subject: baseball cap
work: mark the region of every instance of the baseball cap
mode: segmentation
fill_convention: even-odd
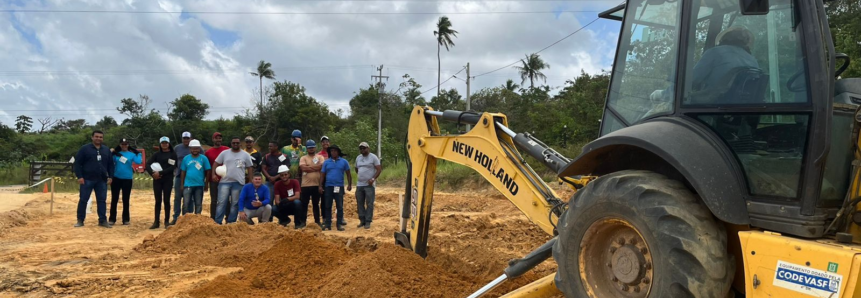
[[[308,140],[306,143],[306,148],[316,148],[316,143],[312,140]]]
[[[215,132],[214,134],[213,132],[212,138],[219,137],[220,137],[223,135],[219,132]]]
[[[159,143],[166,142],[168,142],[169,144],[170,141],[168,137],[166,136],[164,136],[159,139]]]
[[[127,143],[129,143],[128,139],[123,138],[120,143],[122,144]]]
[[[187,131],[185,132],[183,132],[181,136],[183,138],[191,138],[191,133]]]
[[[322,136],[320,140],[322,142],[324,140],[329,140],[329,137],[325,136]]]
[[[253,143],[254,139],[252,136],[246,136],[244,140],[247,141],[252,141]]]
[[[196,140],[191,140],[189,143],[189,147],[201,147],[201,145],[199,141],[195,139]]]
[[[279,165],[278,172],[280,174],[285,172],[289,172],[289,167],[288,167],[285,165],[281,165],[280,167]]]
[[[359,145],[359,147],[368,147],[369,149],[369,146],[367,142],[361,142]]]

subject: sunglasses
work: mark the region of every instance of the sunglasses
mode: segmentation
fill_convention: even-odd
[[[369,147],[366,147],[360,146],[359,149],[366,149]]]

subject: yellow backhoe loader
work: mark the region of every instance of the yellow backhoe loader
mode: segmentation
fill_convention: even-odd
[[[849,64],[848,56],[835,52],[822,0],[631,0],[599,15],[622,23],[599,138],[586,145],[579,156],[569,160],[528,133],[514,133],[504,114],[432,110],[416,106],[411,115],[406,145],[409,169],[400,231],[395,233],[395,242],[426,257],[431,219],[436,162],[440,158],[472,168],[499,190],[536,225],[555,237],[525,257],[511,261],[501,276],[470,296],[479,297],[506,280],[518,276],[553,256],[559,271],[506,295],[512,297],[543,297],[560,292],[569,297],[861,297],[861,182],[860,178],[861,79],[839,77]],[[561,199],[524,160],[523,155],[532,156],[578,190],[569,200]],[[474,126],[463,134],[440,134],[439,120]]]

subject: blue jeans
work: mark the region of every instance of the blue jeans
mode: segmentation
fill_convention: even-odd
[[[264,185],[266,185],[270,192],[270,197],[273,202],[274,203],[275,193],[275,185],[267,180],[264,183]],[[273,205],[274,208],[274,204],[273,203]],[[274,210],[273,213],[274,215]]]
[[[337,216],[337,224],[342,225],[346,225],[346,221],[344,220],[343,203],[343,196],[345,189],[343,186],[338,187],[340,188],[339,193],[334,193],[334,187],[328,186],[323,189],[325,190],[324,194],[323,207],[324,227],[331,228],[332,218],[332,208],[333,200],[336,206]]]
[[[182,195],[184,207],[183,214],[189,213],[200,214],[202,213],[202,205],[203,195],[204,191],[203,186],[194,186],[190,187],[185,187]]]
[[[83,222],[86,216],[86,209],[89,198],[93,191],[95,192],[97,207],[97,213],[100,224],[107,221],[106,211],[107,185],[107,180],[85,180],[84,184],[80,185],[80,196],[77,211],[77,220]]]
[[[174,191],[173,214],[173,221],[176,221],[178,217],[182,214],[183,216],[186,212],[187,208],[183,208],[183,203],[184,203],[183,199],[184,191],[180,189],[180,185],[181,175],[177,175],[174,180]]]
[[[375,186],[371,185],[366,186],[357,186],[356,191],[357,209],[358,217],[361,223],[371,223],[373,219],[375,196]]]
[[[239,209],[238,204],[240,192],[244,185],[238,182],[219,182],[218,204],[216,214],[215,223],[222,224],[225,213],[229,214],[227,218],[227,223],[233,223],[237,221]]]

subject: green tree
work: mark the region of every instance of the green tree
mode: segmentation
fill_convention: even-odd
[[[438,49],[438,74],[437,97],[441,96],[440,95],[441,73],[441,58],[440,53],[442,45],[449,51],[449,49],[455,45],[452,39],[454,37],[455,39],[458,32],[452,29],[452,24],[450,20],[447,16],[441,16],[438,21],[436,25],[436,30],[434,31],[434,35],[437,39]]]
[[[861,14],[861,1],[855,0],[835,0],[826,2],[826,10],[829,20],[829,24],[834,42],[836,52],[847,54],[853,62],[842,75],[842,77],[854,78],[861,77],[861,45],[861,41],[858,40],[861,35],[861,18],[857,17]]]
[[[170,102],[171,110],[168,114],[168,118],[173,121],[198,121],[203,119],[208,113],[209,105],[203,102],[192,95],[188,94],[185,94]]]
[[[301,130],[303,134],[303,140],[318,138],[324,134],[328,134],[341,125],[342,120],[329,110],[327,105],[306,94],[306,89],[297,83],[285,81],[283,82],[275,82],[273,86],[273,93],[268,104],[258,106],[257,114],[248,113],[248,117],[255,119],[252,130],[258,137],[258,143],[274,140],[284,144],[289,141],[291,132],[295,129]]]
[[[530,88],[534,88],[534,81],[537,79],[542,79],[546,82],[546,76],[541,72],[543,69],[550,68],[549,64],[545,63],[538,54],[532,54],[526,55],[526,58],[521,60],[522,66],[514,66],[514,68],[518,70],[522,79],[522,84],[526,83],[527,78],[530,82]]]
[[[95,124],[95,128],[104,131],[118,126],[118,124],[114,118],[110,116],[105,116]]]
[[[506,90],[513,92],[514,92],[520,87],[518,84],[514,83],[514,81],[510,79],[508,79],[504,85],[501,86]]]
[[[33,122],[33,120],[31,117],[24,115],[20,115],[16,118],[15,129],[16,131],[21,134],[25,133],[31,130]]]
[[[263,60],[260,60],[257,67],[257,72],[251,72],[250,74],[254,76],[259,78],[260,84],[260,104],[263,105],[263,89],[262,82],[263,78],[268,78],[266,79],[274,80],[276,76],[274,70],[271,69],[272,64]]]

